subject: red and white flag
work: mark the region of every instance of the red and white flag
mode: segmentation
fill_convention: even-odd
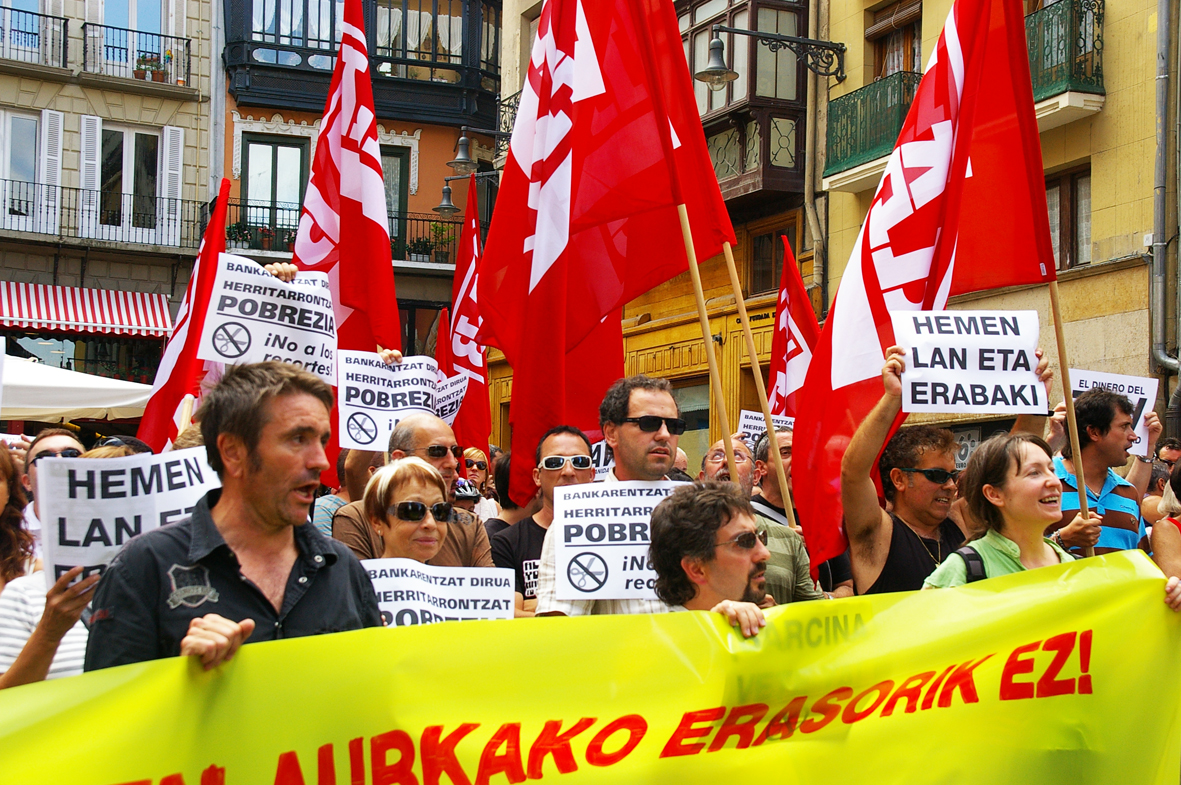
[[[187,288],[178,313],[175,326],[165,348],[153,385],[152,391],[136,435],[158,453],[174,440],[180,427],[186,395],[195,399],[189,412],[195,411],[207,373],[220,377],[221,364],[198,359],[197,352],[210,302],[220,254],[225,251],[225,227],[230,181],[223,178],[211,218],[206,228]]]
[[[799,399],[794,441],[796,501],[814,567],[845,550],[840,491],[840,462],[853,433],[884,392],[880,375],[886,349],[894,343],[890,310],[943,309],[950,295],[1006,286],[1055,280],[1038,131],[1035,120],[1021,2],[1017,0],[957,0],[950,11],[850,257]]]
[[[375,351],[377,344],[386,349],[400,349],[400,321],[396,299],[386,203],[361,0],[344,0],[341,44],[320,129],[298,229],[292,262],[300,269],[328,272],[334,301],[339,349]]]
[[[299,269],[327,272],[333,296],[338,349],[374,352],[377,348],[401,350],[400,321],[396,298],[386,203],[361,0],[344,0],[341,43],[320,128],[296,239],[292,261]],[[335,407],[331,414],[334,429],[327,451],[331,468],[322,475],[324,483],[336,485],[335,460],[340,448],[335,426],[339,417]]]
[[[783,267],[775,317],[775,325],[769,370],[770,388],[768,392],[771,414],[793,418],[797,416],[797,392],[802,386],[818,340],[820,329],[798,267],[787,238],[783,236],[784,250]]]
[[[514,371],[511,416],[513,429],[512,496],[523,502],[533,495],[533,454],[542,432],[557,424],[571,424],[592,432],[598,429],[597,406],[606,387],[623,373],[619,310],[628,301],[687,269],[677,205],[685,204],[697,253],[702,261],[720,252],[723,240],[733,241],[733,233],[707,151],[671,0],[601,0],[588,15],[583,0],[547,0],[543,5],[480,275],[479,296],[484,342],[503,350]]]
[[[467,390],[452,427],[458,444],[464,448],[475,447],[488,454],[488,441],[491,430],[490,402],[487,386],[486,348],[477,341],[477,335],[482,323],[478,302],[478,281],[481,258],[479,214],[475,174],[469,180],[467,204],[454,277],[452,308],[453,319],[449,331],[449,367],[446,375],[462,374],[468,378]]]

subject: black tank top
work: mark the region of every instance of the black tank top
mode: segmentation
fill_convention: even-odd
[[[918,590],[922,588],[924,580],[935,570],[938,564],[962,544],[964,537],[957,525],[950,519],[945,519],[939,526],[939,541],[920,537],[898,517],[890,513],[893,529],[889,552],[879,578],[864,594],[870,594]]]

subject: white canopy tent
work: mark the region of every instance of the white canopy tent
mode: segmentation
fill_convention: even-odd
[[[151,386],[67,370],[12,356],[5,356],[3,366],[3,388],[0,400],[0,420],[31,420],[45,422],[59,422],[75,419],[122,419],[142,416],[151,392]]]

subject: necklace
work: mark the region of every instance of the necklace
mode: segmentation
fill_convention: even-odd
[[[927,539],[923,537],[900,516],[897,516],[900,521],[909,528],[920,541],[923,547],[923,549],[934,562],[937,567],[942,563],[941,540],[935,540],[936,546],[936,553],[933,554],[927,544]]]

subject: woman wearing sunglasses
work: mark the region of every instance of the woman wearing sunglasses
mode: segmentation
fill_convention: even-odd
[[[498,518],[500,514],[500,508],[495,499],[494,491],[490,493],[489,482],[489,466],[487,457],[483,451],[474,447],[469,447],[464,452],[464,461],[468,481],[477,488],[481,496],[475,507],[474,512],[481,521]]]
[[[425,562],[437,555],[447,535],[451,506],[447,501],[447,487],[440,473],[431,465],[416,456],[399,459],[375,472],[366,486],[363,502],[366,517],[383,540],[384,548],[381,558],[405,558]]]
[[[1067,562],[1075,559],[1055,541],[1043,535],[1048,525],[1060,521],[1062,484],[1055,473],[1050,446],[1040,437],[1025,433],[997,435],[982,444],[972,456],[961,479],[960,490],[972,515],[986,526],[985,532],[946,559],[925,581],[923,589],[952,587],[979,580]],[[1181,581],[1171,577],[1166,585],[1166,602],[1174,611],[1181,610]],[[1090,518],[1098,524],[1099,517],[1091,510]]]

